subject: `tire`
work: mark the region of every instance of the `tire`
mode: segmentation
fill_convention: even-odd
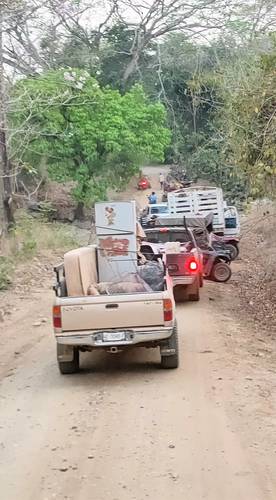
[[[178,335],[177,324],[176,322],[173,331],[172,335],[168,340],[166,346],[169,349],[175,349],[175,354],[169,355],[162,355],[161,353],[161,368],[164,369],[174,369],[178,368],[179,364],[179,348]]]
[[[187,301],[187,287],[184,285],[176,285],[173,290],[175,302],[178,303],[182,303],[186,301]]]
[[[200,278],[201,277],[197,276],[195,282],[187,287],[187,292],[188,300],[193,302],[196,301],[196,302],[200,300]]]
[[[202,288],[204,284],[204,281],[203,276],[201,273],[199,278],[200,282],[200,288]]]
[[[65,361],[59,361],[58,359],[58,363],[59,369],[61,374],[71,374],[79,372],[79,351],[77,348],[73,348],[73,360],[64,362]],[[59,345],[58,347],[57,345],[57,353],[58,351]]]
[[[232,260],[238,259],[237,258],[239,254],[239,247],[232,243],[226,243],[225,246],[226,249],[230,251],[231,259]]]
[[[230,267],[227,263],[223,262],[218,262],[214,264],[211,274],[211,279],[214,281],[222,283],[228,282],[232,275],[232,272]]]

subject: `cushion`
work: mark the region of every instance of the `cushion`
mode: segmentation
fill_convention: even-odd
[[[91,246],[80,248],[67,252],[64,257],[64,265],[68,296],[81,296],[88,295],[88,289],[91,284],[96,284],[98,280],[96,250],[95,246]]]

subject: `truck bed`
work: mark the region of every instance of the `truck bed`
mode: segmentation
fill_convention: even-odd
[[[108,296],[104,295],[96,296],[56,298],[55,305],[61,307],[61,332],[71,331],[79,331],[101,329],[124,328],[130,328],[156,326],[164,325],[163,299],[169,298],[169,293],[166,291],[161,292],[130,294],[124,294]]]
[[[187,188],[183,188],[177,191],[168,194],[168,205],[170,214],[178,215],[183,214],[183,215],[196,214],[206,215],[211,212],[214,214],[213,226],[216,231],[224,231],[224,206],[222,189],[220,188],[204,186],[192,186]]]

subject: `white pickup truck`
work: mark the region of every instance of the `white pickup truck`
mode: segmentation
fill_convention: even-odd
[[[169,215],[169,211],[168,204],[166,203],[160,203],[156,204],[148,205],[142,212],[141,219],[141,223],[143,227],[147,227],[150,221],[157,217],[159,218],[166,217]]]
[[[65,374],[77,372],[79,368],[81,352],[103,349],[113,353],[133,347],[154,347],[160,349],[162,368],[178,368],[178,342],[174,300],[171,279],[168,275],[164,275],[164,286],[162,291],[137,293],[123,293],[112,295],[87,295],[90,283],[97,283],[97,250],[95,246],[90,246],[71,251],[65,254],[63,264],[56,266],[55,271],[57,279],[54,287],[56,295],[53,307],[53,317],[54,331],[57,344],[57,357],[60,373]]]

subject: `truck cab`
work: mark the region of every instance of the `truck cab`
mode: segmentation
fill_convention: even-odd
[[[232,236],[239,237],[240,233],[240,221],[238,211],[236,207],[234,206],[228,206],[228,205],[224,207],[224,209],[225,229],[224,234],[226,236]]]
[[[148,205],[142,212],[141,219],[141,223],[143,227],[146,227],[152,219],[153,221],[156,217],[160,218],[169,216],[169,211],[168,204],[166,203],[162,203],[158,204]]]

